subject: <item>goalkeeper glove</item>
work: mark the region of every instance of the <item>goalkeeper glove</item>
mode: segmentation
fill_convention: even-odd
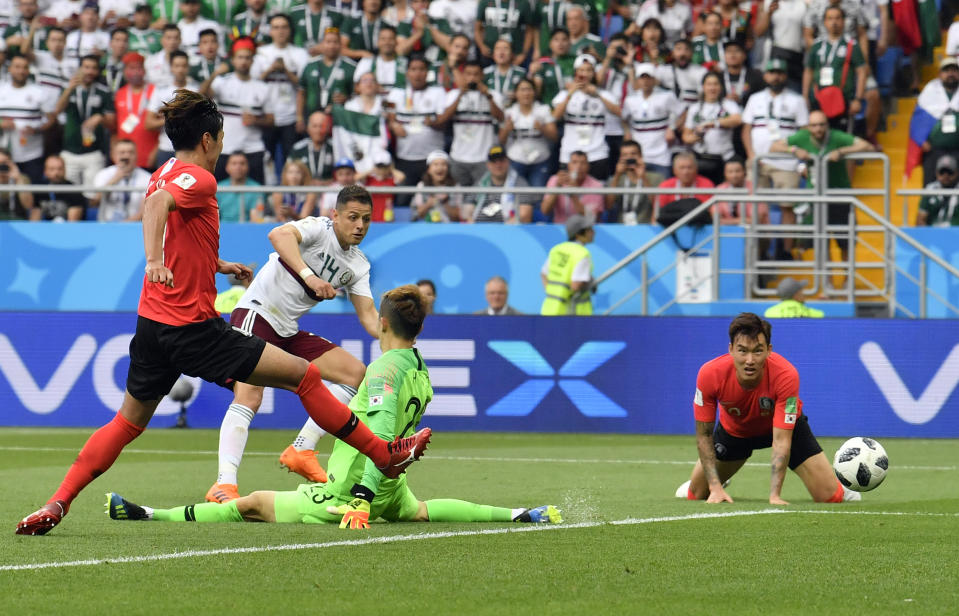
[[[350,491],[355,498],[348,503],[337,507],[331,506],[327,508],[328,513],[335,514],[339,514],[343,516],[339,526],[342,529],[369,529],[369,524],[370,506],[374,496],[373,492],[364,486],[356,483]]]

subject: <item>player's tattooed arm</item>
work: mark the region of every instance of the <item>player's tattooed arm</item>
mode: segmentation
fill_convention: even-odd
[[[769,501],[772,504],[789,504],[781,498],[781,492],[790,455],[791,447],[792,431],[774,427],[771,460],[770,494]]]
[[[715,486],[722,487],[717,468],[713,435],[715,422],[710,422],[696,421],[696,431],[697,447],[700,459],[706,478],[707,482],[711,489]]]

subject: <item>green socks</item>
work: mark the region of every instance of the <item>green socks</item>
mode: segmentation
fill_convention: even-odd
[[[512,510],[508,508],[477,504],[455,499],[433,499],[425,502],[430,522],[512,522]]]
[[[239,522],[243,521],[242,517],[237,508],[235,501],[223,504],[217,503],[202,503],[194,505],[177,507],[170,509],[154,509],[153,514],[153,519],[158,521],[179,522],[189,521],[202,522]]]

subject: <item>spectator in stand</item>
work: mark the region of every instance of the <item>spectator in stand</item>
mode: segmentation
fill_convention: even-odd
[[[364,57],[374,57],[380,29],[383,25],[382,14],[383,4],[382,0],[362,0],[362,15],[357,17],[350,17],[344,18],[341,27],[341,40],[343,47],[343,55],[357,62]]]
[[[156,157],[154,165],[157,169],[174,156],[173,146],[164,129],[165,119],[158,113],[165,103],[173,98],[177,89],[188,89],[194,92],[199,85],[188,80],[189,62],[186,52],[176,50],[170,54],[170,71],[172,83],[166,87],[155,86],[151,97],[149,101],[143,125],[147,129],[158,133]]]
[[[160,42],[161,33],[152,27],[153,15],[151,6],[146,3],[136,4],[132,19],[132,25],[127,29],[129,34],[129,49],[141,54],[146,58],[162,49]]]
[[[45,220],[62,222],[63,221],[76,222],[84,219],[87,202],[82,193],[72,192],[52,192],[37,193],[34,197],[34,206],[30,211],[29,218],[33,221]],[[44,165],[44,183],[56,185],[71,185],[74,184],[66,179],[66,169],[63,159],[57,155],[52,155],[46,158]]]
[[[835,38],[836,33],[827,33],[828,27],[825,22],[826,10],[832,8],[838,8],[841,12],[843,18],[840,33],[848,40],[852,40],[858,43],[864,56],[868,51],[868,38],[867,33],[868,21],[863,9],[862,0],[810,0],[809,4],[803,19],[803,37],[807,51],[812,48],[817,38],[822,38],[828,35]]]
[[[460,209],[462,205],[462,193],[456,192],[434,194],[434,193],[418,193],[414,195],[411,205],[411,221],[436,222],[458,222],[460,218]],[[457,185],[449,171],[449,155],[441,149],[430,153],[426,160],[427,164],[426,171],[416,188],[425,187],[442,186],[453,187]]]
[[[33,45],[26,45],[22,47],[23,54],[34,68],[36,82],[44,91],[49,100],[56,101],[73,76],[77,71],[79,63],[76,59],[69,58],[65,52],[66,33],[60,27],[51,27],[46,39],[47,50],[34,49]],[[53,130],[59,131],[59,126],[54,125]]]
[[[692,63],[692,46],[688,40],[684,39],[674,43],[672,50],[673,63],[656,66],[656,75],[661,87],[672,91],[681,104],[682,110],[700,99],[702,79],[708,70],[702,66]]]
[[[294,221],[315,215],[318,198],[317,193],[289,192],[275,192],[270,195],[272,209],[277,221],[284,222]],[[296,160],[289,160],[283,167],[280,177],[280,186],[298,187],[310,186],[310,179],[309,172],[304,163]]]
[[[830,6],[825,10],[823,19],[824,33],[810,48],[807,54],[803,76],[803,96],[808,102],[811,109],[820,109],[816,94],[821,89],[836,85],[842,90],[846,105],[846,112],[830,118],[830,125],[840,130],[852,130],[853,119],[863,108],[862,102],[869,69],[859,45],[854,39],[847,38],[843,33],[844,18],[842,9],[836,6]],[[844,81],[843,74],[848,62],[848,67]]]
[[[56,24],[68,31],[72,31],[79,27],[79,16],[87,0],[55,0],[45,4],[47,8],[43,9],[43,16],[49,19],[55,20]]]
[[[675,96],[671,91],[656,88],[655,66],[649,63],[638,64],[636,71],[637,77],[636,91],[627,98],[624,104],[622,116],[629,128],[627,139],[633,139],[640,144],[646,168],[665,177],[671,175],[671,157],[669,149],[671,145],[677,142],[676,128],[679,114],[679,104]]]
[[[743,144],[747,154],[747,170],[752,174],[752,161],[758,157],[768,153],[773,142],[789,137],[808,124],[808,109],[804,98],[797,93],[786,89],[786,64],[782,59],[772,59],[767,62],[764,77],[767,87],[751,96],[742,115],[743,124],[742,135]],[[758,177],[752,179],[757,187],[791,190],[798,187],[800,178],[795,161],[787,160],[760,160]],[[791,203],[780,203],[783,224],[795,224],[796,218]],[[792,238],[784,238],[782,255],[788,258],[793,242]]]
[[[362,58],[357,64],[354,74],[354,81],[358,82],[362,76],[369,73],[373,74],[380,89],[378,93],[385,95],[392,88],[405,88],[405,75],[408,63],[408,57],[397,55],[397,39],[396,30],[392,25],[384,24],[379,28],[377,52],[375,56]]]
[[[608,183],[608,187],[629,188],[646,188],[657,187],[664,181],[664,177],[656,172],[647,170],[640,144],[633,140],[628,140],[623,142],[614,172]],[[606,213],[604,217],[604,221],[629,225],[651,223],[655,200],[653,196],[637,192],[624,194],[605,194]]]
[[[336,200],[339,190],[344,187],[355,183],[356,174],[354,162],[347,158],[342,158],[337,160],[334,165],[333,174],[334,181],[326,187],[330,190],[323,193],[320,202],[320,209],[319,216],[332,217],[332,214],[336,207]]]
[[[922,145],[923,156],[932,163],[933,168],[940,157],[951,154],[959,154],[959,111],[955,108],[949,107],[933,127],[927,139]],[[949,60],[955,61],[954,57]]]
[[[422,296],[424,308],[424,313],[428,315],[433,314],[434,310],[435,302],[437,296],[435,283],[428,279],[422,279],[416,282]]]
[[[297,132],[302,132],[306,118],[314,111],[320,110],[329,113],[333,104],[344,105],[353,93],[353,79],[356,63],[351,59],[341,55],[341,44],[339,32],[336,28],[329,28],[323,36],[320,47],[322,51],[322,55],[308,63],[299,77],[297,96]]]
[[[36,183],[20,171],[7,150],[0,148],[0,220],[27,220],[34,206],[34,193],[14,191],[13,186]]]
[[[366,121],[349,124],[341,121],[338,127],[334,121],[333,142],[335,156],[352,158],[355,162],[358,174],[365,175],[374,167],[373,156],[378,153],[387,153],[389,145],[388,135],[383,117],[383,99],[379,94],[380,88],[373,73],[369,72],[360,77],[357,83],[357,94],[344,106],[346,110],[367,116]]]
[[[689,36],[693,29],[692,12],[688,3],[683,0],[646,0],[642,4],[634,23],[644,24],[650,18],[658,19],[664,30],[666,37],[664,42],[670,47],[676,42]]]
[[[23,173],[34,183],[39,184],[43,174],[43,133],[53,125],[55,120],[51,113],[55,99],[50,98],[43,87],[29,82],[30,74],[30,67],[27,59],[22,56],[16,56],[10,59],[8,71],[9,81],[0,83],[0,124],[5,136],[9,135],[10,149],[6,154],[11,155],[18,168],[18,172]]]
[[[721,73],[725,89],[725,96],[743,108],[752,94],[765,88],[762,72],[745,65],[746,55],[744,48],[735,40],[724,43],[725,69]]]
[[[572,151],[585,151],[589,161],[589,174],[598,180],[604,181],[609,175],[609,148],[605,138],[606,115],[607,111],[617,116],[622,115],[622,109],[611,94],[598,88],[595,82],[595,59],[586,53],[578,56],[574,64],[574,81],[570,84],[553,99],[553,117],[557,120],[563,119],[565,126],[560,149],[560,162],[569,163]]]
[[[148,126],[146,120],[150,101],[155,93],[155,84],[144,84],[144,58],[136,52],[129,52],[122,57],[126,84],[117,91],[115,102],[117,122],[116,138],[132,140],[136,145],[137,153],[136,164],[145,169],[155,169],[159,135],[157,130]]]
[[[127,31],[123,29],[117,29],[111,32],[108,52],[101,60],[103,67],[102,78],[114,94],[126,83],[123,72],[124,65],[123,58],[129,51],[129,35]]]
[[[737,201],[735,197],[731,197],[729,201],[718,202],[713,206],[712,211],[718,210],[721,225],[752,225],[754,221],[759,224],[769,224],[768,205],[764,203],[746,202]],[[726,161],[724,168],[724,181],[718,185],[716,189],[746,189],[752,192],[752,184],[747,178],[744,162],[737,157]]]
[[[673,177],[662,182],[659,187],[665,189],[692,189],[715,188],[714,183],[707,178],[698,174],[696,158],[691,152],[681,152],[673,158]],[[660,210],[675,201],[687,198],[694,198],[704,202],[709,199],[709,194],[695,194],[695,190],[689,193],[663,194],[658,195],[658,209]]]
[[[314,185],[322,185],[329,184],[333,177],[334,154],[329,138],[331,132],[332,122],[328,115],[321,111],[315,111],[310,116],[307,125],[307,137],[295,144],[288,160],[298,160],[306,164]]]
[[[436,123],[442,126],[451,121],[453,137],[450,151],[452,175],[459,185],[470,186],[476,184],[487,171],[486,159],[491,147],[498,141],[493,123],[503,121],[503,101],[499,94],[490,90],[482,81],[482,68],[479,62],[468,61],[457,81],[457,88],[446,94],[446,110],[437,118]]]
[[[947,34],[945,48],[945,56],[959,56],[959,21],[954,21],[949,27]]]
[[[323,54],[321,43],[328,30],[337,28],[342,19],[332,6],[328,5],[322,0],[308,0],[304,3],[290,7],[289,13],[294,25],[294,44],[306,50],[311,58]]]
[[[549,166],[551,149],[559,137],[557,127],[549,106],[535,101],[535,87],[532,81],[523,77],[516,86],[516,103],[504,111],[505,120],[500,124],[499,141],[506,145],[506,153],[511,162],[512,167],[530,186],[545,186],[550,174]]]
[[[787,69],[787,80],[789,87],[797,92],[801,90],[805,43],[803,35],[803,21],[807,8],[807,0],[764,0],[762,8],[757,15],[755,33],[757,37],[766,37],[766,44],[763,56],[766,60],[771,59],[783,60]]]
[[[512,105],[515,100],[515,89],[520,80],[526,77],[526,72],[514,64],[514,58],[510,42],[504,39],[498,39],[493,46],[492,58],[493,62],[483,70],[483,80],[489,89],[500,94],[505,106]]]
[[[959,59],[947,56],[940,61],[938,78],[932,80],[925,85],[918,98],[917,105],[934,117],[938,121],[945,117],[948,109],[959,109]],[[923,155],[923,171],[924,183],[928,184],[936,178],[936,164],[938,159],[944,152],[931,148]],[[953,127],[951,125],[941,127],[952,131]]]
[[[446,108],[446,93],[441,86],[427,86],[428,63],[422,56],[414,55],[408,62],[405,88],[393,88],[387,96],[384,106],[386,113],[387,125],[396,142],[396,167],[405,174],[404,185],[411,186],[426,173],[428,155],[435,151],[443,149],[444,142],[443,127],[436,119]],[[410,195],[401,195],[397,200],[397,206],[406,207],[410,202]]]
[[[296,93],[299,76],[310,60],[306,51],[291,44],[292,22],[287,14],[275,14],[269,20],[272,43],[261,46],[256,50],[252,74],[266,83],[272,103],[273,125],[264,128],[264,141],[267,152],[273,157],[276,173],[280,173],[286,158],[290,153],[296,140],[295,124],[296,120]]]
[[[212,76],[200,85],[198,92],[207,95],[213,95],[224,118],[223,150],[230,152],[243,151],[247,156],[250,168],[249,175],[260,184],[264,184],[264,167],[265,145],[263,138],[263,129],[273,125],[272,103],[268,88],[264,82],[251,76],[251,71],[255,44],[250,38],[242,38],[233,43],[232,58],[233,72],[228,72],[229,68],[225,63],[217,67]],[[221,179],[227,176],[225,168],[228,156],[221,153],[214,176]]]
[[[596,194],[587,194],[572,193],[568,194],[545,194],[541,205],[542,213],[547,216],[551,216],[554,223],[564,223],[572,216],[576,214],[583,215],[592,220],[598,220],[603,214],[605,207],[605,201],[602,195]],[[603,188],[603,182],[589,174],[590,167],[586,153],[582,151],[575,151],[570,154],[568,165],[561,165],[560,169],[546,184],[547,188],[559,187],[564,188]]]
[[[244,4],[243,0],[201,0],[201,16],[216,22],[227,32],[243,13],[244,8]],[[270,4],[276,12],[286,12],[286,11],[291,0],[283,0],[275,3],[271,0]],[[265,6],[267,0],[261,0]]]
[[[397,52],[400,56],[408,57],[412,54],[422,54],[437,58],[441,52],[438,40],[443,39],[448,41],[448,36],[440,31],[437,24],[431,22],[428,14],[429,0],[396,0],[384,13],[384,20],[397,28]]]
[[[107,29],[121,28],[126,29],[132,25],[132,18],[135,6],[135,0],[99,0],[98,4],[101,26]]]
[[[569,53],[570,46],[568,31],[560,27],[553,30],[549,40],[549,56],[540,58],[530,64],[529,76],[531,75],[541,102],[550,104],[557,94],[565,90],[568,84],[572,81],[573,67],[576,58]]]
[[[650,63],[654,65],[664,64],[671,61],[669,48],[666,44],[665,30],[658,18],[647,18],[638,29],[635,22],[626,30],[626,34],[631,38],[635,36],[637,31],[639,36],[639,46],[636,52],[635,59],[636,63]]]
[[[473,313],[479,315],[497,316],[508,315],[519,315],[523,313],[508,305],[508,284],[505,279],[500,276],[494,276],[486,282],[484,289],[484,293],[487,304],[487,308]]]
[[[432,0],[429,6],[428,15],[432,22],[436,23],[439,31],[447,36],[447,42],[456,35],[461,34],[469,37],[473,36],[473,23],[476,19],[477,2],[473,0]],[[437,37],[437,44],[449,54],[449,48],[442,38]],[[472,45],[472,40],[468,39]]]
[[[476,222],[532,223],[533,208],[531,195],[527,193],[483,193],[466,196],[467,203],[463,208],[463,219]],[[502,147],[495,144],[488,152],[487,171],[476,185],[482,187],[527,187],[528,183],[513,169]]]
[[[219,217],[222,222],[263,222],[265,209],[263,199],[264,195],[260,193],[230,192],[222,192],[218,190],[216,197],[219,205]],[[228,155],[226,166],[227,177],[219,181],[217,186],[261,186],[261,184],[249,178],[249,164],[246,155],[240,150]]]
[[[591,31],[598,31],[598,15],[595,5],[589,0],[572,0],[568,2],[558,2],[554,0],[540,0],[530,3],[533,7],[533,23],[537,29],[534,35],[534,59],[549,55],[550,39],[554,31],[558,28],[566,29],[566,16],[567,10],[572,3],[581,7],[586,12]]]
[[[88,1],[83,4],[79,17],[79,28],[69,33],[66,40],[67,55],[72,58],[81,58],[88,55],[100,56],[106,54],[110,45],[110,35],[99,28],[99,18],[97,3]]]
[[[456,34],[450,38],[445,59],[432,65],[427,76],[428,82],[432,85],[438,85],[448,92],[456,87],[469,55],[471,41],[465,34]],[[458,4],[466,4],[465,0],[453,0]]]
[[[500,0],[479,0],[474,25],[474,40],[483,63],[494,61],[493,54],[495,44],[499,41],[505,41],[510,44],[515,63],[520,66],[528,60],[533,46],[534,36],[534,27],[533,4],[529,2],[509,3],[505,9],[501,5]]]
[[[181,15],[180,9],[182,5],[176,0],[147,0],[153,8],[153,14],[155,19],[152,23],[152,27],[162,31],[167,25],[174,24],[178,21]]]
[[[721,72],[725,67],[725,61],[722,18],[717,12],[705,12],[700,15],[699,20],[703,34],[692,38],[692,63],[700,65],[710,71]]]
[[[66,168],[66,176],[74,183],[92,185],[95,175],[106,165],[103,152],[108,142],[106,129],[115,127],[115,117],[113,95],[106,86],[96,81],[100,73],[99,57],[92,55],[82,57],[79,71],[73,76],[57,102],[54,115],[66,112],[66,123],[64,129],[64,149],[61,155]],[[52,161],[48,156],[45,166],[45,174]]]
[[[246,37],[252,38],[258,46],[269,44],[273,37],[272,24],[272,16],[268,12],[266,6],[266,0],[245,0],[245,10],[237,14],[235,18],[224,20],[228,23],[217,22],[223,27],[233,27],[232,38]],[[291,25],[290,37],[292,38],[292,27]]]
[[[214,72],[218,65],[226,61],[225,57],[221,56],[219,39],[216,30],[206,29],[199,33],[198,38],[197,54],[190,57],[190,67],[189,74],[191,79],[198,83],[202,83]]]
[[[683,142],[691,147],[696,157],[700,173],[716,184],[723,180],[725,162],[731,159],[735,154],[733,135],[742,125],[741,109],[738,104],[724,96],[723,84],[719,75],[715,73],[707,73],[703,81],[703,94],[701,100],[687,110],[683,134]]]
[[[180,0],[180,9],[181,17],[176,21],[182,38],[181,49],[191,55],[196,54],[199,41],[199,33],[208,29],[214,29],[222,43],[223,37],[223,31],[218,23],[200,16],[200,0]]]
[[[402,173],[393,167],[391,154],[384,150],[373,152],[370,157],[372,161],[372,168],[367,172],[358,176],[358,182],[367,187],[381,188],[386,187],[395,187],[401,184],[405,178]],[[391,222],[395,219],[394,208],[396,194],[390,193],[376,193],[371,195],[372,199],[372,213],[371,218],[372,222]]]
[[[90,207],[98,207],[97,220],[103,222],[138,221],[142,219],[142,212],[141,208],[144,195],[142,188],[148,185],[151,177],[150,173],[137,166],[137,146],[133,141],[126,139],[117,139],[112,148],[112,156],[114,164],[103,169],[96,176],[93,183],[98,187],[112,187],[116,186],[131,187],[135,189],[121,192],[108,192],[96,193],[89,200]]]
[[[179,28],[174,24],[167,24],[163,28],[160,40],[161,50],[147,58],[145,64],[147,82],[148,81],[158,87],[165,87],[173,81],[170,72],[170,53],[180,50],[181,37]]]
[[[66,35],[66,30],[57,26],[55,18],[45,15],[40,15],[37,0],[19,0],[18,4],[19,12],[19,18],[7,26],[2,33],[6,46],[6,52],[9,58],[18,53],[27,54],[25,49],[28,45],[33,49],[38,50],[42,49],[50,27],[56,27]]]
[[[915,223],[917,227],[926,225],[940,227],[959,226],[959,189],[952,194],[945,196],[937,195],[925,196],[921,197]],[[959,167],[954,156],[950,155],[943,155],[936,162],[936,174],[937,180],[925,185],[926,190],[954,190],[959,182]]]
[[[586,10],[577,4],[572,4],[567,7],[566,14],[566,26],[568,30],[570,41],[570,53],[575,56],[583,54],[589,54],[598,62],[605,56],[606,48],[602,40],[598,35],[591,32]]]
[[[630,86],[635,81],[633,63],[628,59],[635,56],[635,50],[627,41],[626,37],[621,33],[617,33],[610,38],[609,44],[606,55],[598,68],[596,82],[600,89],[610,93],[615,99],[621,110],[627,96],[630,92]],[[619,158],[619,149],[624,138],[625,129],[621,114],[613,114],[607,109],[605,115],[605,137],[609,151],[610,165]]]
[[[754,36],[752,24],[752,14],[750,10],[745,10],[739,0],[719,0],[711,10],[719,15],[721,19],[722,37],[724,43],[735,41],[747,50],[751,50],[754,43]],[[748,2],[746,6],[752,6],[752,2]]]

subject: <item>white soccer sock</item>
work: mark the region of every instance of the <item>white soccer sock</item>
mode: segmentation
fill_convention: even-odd
[[[237,484],[237,473],[248,438],[248,429],[255,413],[251,408],[234,403],[229,406],[220,427],[218,459],[219,463],[217,483]]]
[[[315,450],[319,439],[327,432],[317,425],[312,419],[308,419],[295,439],[292,445],[296,451],[309,450]],[[350,401],[356,394],[356,389],[352,387],[338,384],[334,384],[329,387],[330,392],[343,404],[348,405]]]

